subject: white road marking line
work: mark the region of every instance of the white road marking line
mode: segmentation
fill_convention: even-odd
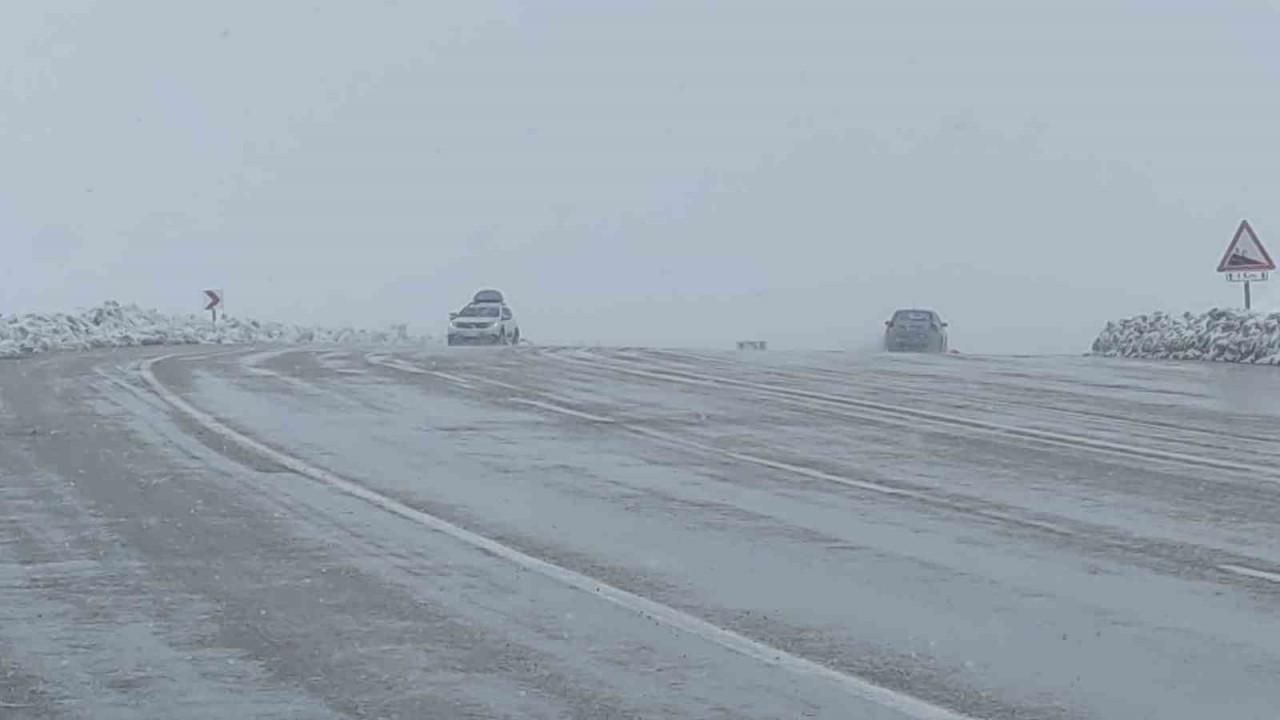
[[[801,476],[867,491],[928,502],[950,504],[943,498],[928,493],[884,485],[875,482],[852,479],[815,469],[718,447],[618,421],[607,417],[591,415],[549,402],[512,398],[511,401],[561,414],[612,424],[624,430],[673,446],[700,451]],[[1063,536],[1080,535],[1076,531],[1050,523],[1018,517],[1007,513],[982,509],[970,509],[966,511],[985,517],[1030,527]],[[1240,575],[1280,583],[1280,574],[1255,569],[1244,566],[1225,564],[1218,568]],[[524,392],[565,401],[545,393],[525,390]]]
[[[562,414],[614,425],[627,431],[669,445],[711,454],[800,476],[884,495],[913,499],[938,504],[955,505],[942,498],[927,493],[844,477],[816,469],[718,447],[621,422],[611,418],[586,414],[576,410],[546,402],[512,398],[512,401]],[[1070,536],[1078,534],[1071,530],[1045,522],[1021,518],[1001,512],[982,509],[969,509],[966,511],[983,517],[1035,528],[1062,536]]]
[[[777,460],[726,449],[649,429],[603,416],[589,414],[557,403],[568,403],[565,399],[544,392],[534,391],[506,383],[473,376],[452,376],[434,371],[417,370],[424,374],[444,375],[461,383],[473,382],[490,384],[557,401],[535,400],[524,398],[510,398],[511,402],[529,406],[560,414],[610,425],[663,444],[713,455],[809,478],[884,495],[905,498],[955,508],[958,504],[938,495],[840,476],[813,468],[796,465]],[[1078,532],[1051,523],[1019,517],[995,510],[963,508],[965,512],[986,518],[1038,529],[1061,536],[1077,536]]]
[[[525,393],[527,388],[489,378],[474,376],[461,376],[437,370],[422,368],[402,360],[380,356],[369,355],[365,358],[372,364],[413,374],[424,375],[431,375],[445,379],[468,388],[472,388],[477,384],[481,384]]]
[[[431,371],[440,376],[472,384],[482,384],[518,392],[529,393],[528,388],[488,378],[470,375],[464,376],[449,375],[436,371]]]
[[[933,499],[926,494],[867,481],[851,479],[814,469],[722,448],[633,425],[621,425],[628,431],[668,444],[709,453],[736,460],[810,478],[886,495],[919,499]]]
[[[279,348],[270,350],[251,352],[242,356],[241,361],[246,367],[256,367],[261,363],[289,354],[297,352],[303,352],[300,348],[291,347],[289,348]]]
[[[435,371],[427,371],[422,374],[427,374],[435,376],[469,389],[474,389],[474,384],[466,379],[458,376],[443,372]]]
[[[1229,564],[1219,565],[1220,569],[1239,575],[1268,581],[1276,583],[1280,583],[1280,574],[1255,569],[1243,566]]]
[[[428,374],[427,371],[423,370],[405,362],[393,359],[386,359],[377,362],[377,364],[393,369],[415,374]]]
[[[219,420],[192,405],[162,384],[154,374],[155,365],[174,356],[164,356],[144,362],[140,373],[148,386],[171,406],[208,430],[241,447],[257,453],[300,475],[326,484],[337,490],[495,556],[573,588],[600,598],[629,611],[710,642],[743,656],[801,675],[831,682],[851,695],[896,711],[918,720],[977,720],[971,717],[842,672],[759,641],[581,573],[538,558],[415,508],[268,446],[229,427]]]
[[[294,377],[260,366],[260,363],[288,354],[303,351],[297,348],[288,348],[276,350],[246,354],[240,358],[239,363],[244,371],[254,376],[271,378],[309,393],[319,392],[319,388],[298,378]]]
[[[441,371],[423,369],[404,361],[383,356],[370,355],[365,357],[368,363],[411,374],[436,376],[468,389],[475,389],[472,381],[462,377]]]
[[[511,402],[535,407],[559,414],[599,423],[612,424],[617,422],[613,419],[591,414],[569,408],[540,401],[521,398],[511,398]]]

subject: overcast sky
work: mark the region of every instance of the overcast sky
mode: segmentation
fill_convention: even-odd
[[[933,306],[951,322],[953,347],[971,352],[1078,352],[1107,319],[1157,309],[1180,311],[1240,302],[1240,290],[1213,272],[1238,221],[1247,216],[1274,254],[1280,251],[1280,27],[1278,2],[1230,0],[919,1],[473,0],[462,2],[40,0],[0,7],[0,312],[72,310],[110,298],[181,312],[196,309],[204,287],[225,287],[233,314],[299,322],[374,325],[404,322],[433,331],[480,286],[504,289],[533,341],[718,346],[757,336],[784,347],[859,347],[874,339],[897,306]],[[1280,306],[1280,288],[1256,291],[1262,305]]]

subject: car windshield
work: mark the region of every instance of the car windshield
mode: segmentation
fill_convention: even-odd
[[[459,314],[460,317],[474,317],[493,318],[499,316],[499,307],[492,305],[471,305],[464,308]]]
[[[921,311],[900,311],[895,314],[894,320],[897,322],[911,321],[916,322],[931,321],[932,317],[929,312]]]

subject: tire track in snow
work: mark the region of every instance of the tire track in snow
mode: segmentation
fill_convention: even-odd
[[[1280,484],[1280,473],[1269,467],[1131,445],[1064,433],[1026,428],[932,411],[907,408],[845,396],[706,375],[686,371],[637,369],[615,362],[591,362],[560,356],[556,360],[572,365],[606,369],[620,374],[677,384],[708,387],[726,387],[751,391],[760,396],[843,411],[848,417],[918,427],[923,423],[931,428],[976,433],[1109,455],[1245,474],[1267,482]]]
[[[766,468],[813,480],[830,483],[883,496],[909,500],[1013,526],[1036,530],[1053,536],[1104,543],[1115,550],[1133,552],[1133,545],[1145,546],[1144,554],[1174,562],[1169,552],[1157,552],[1150,539],[1124,535],[1119,539],[1106,539],[1104,529],[1080,525],[1072,527],[1020,516],[1013,513],[954,500],[926,491],[846,477],[822,470],[749,453],[731,450],[644,427],[615,418],[573,409],[571,400],[491,378],[427,370],[399,360],[384,363],[381,358],[369,357],[370,362],[390,369],[437,377],[468,390],[484,385],[521,394],[508,398],[509,402],[583,421],[608,426],[670,447]],[[1191,566],[1218,578],[1229,577],[1237,581],[1243,577],[1280,584],[1280,567],[1274,572],[1256,568],[1273,564],[1268,561],[1215,549],[1202,548],[1211,552],[1214,560],[1193,562]],[[711,378],[699,379],[696,384],[707,384]],[[1153,541],[1164,546],[1167,541]],[[1184,560],[1176,564],[1188,566]]]
[[[709,367],[734,370],[751,369],[780,381],[795,380],[817,383],[838,382],[844,388],[878,392],[891,391],[909,395],[922,395],[951,402],[973,400],[971,396],[951,392],[945,387],[923,387],[888,376],[881,370],[876,370],[874,383],[868,382],[864,376],[846,371],[822,367],[753,365],[734,362],[724,357],[667,351],[652,351],[648,354],[597,352],[592,358],[608,361],[614,359],[629,363],[644,363],[649,369],[658,364],[659,369],[680,372],[691,372]],[[983,405],[1020,413],[1030,409],[1045,415],[1046,421],[1054,416],[1090,423],[1111,423],[1115,432],[1131,431],[1154,433],[1150,436],[1153,440],[1184,445],[1190,442],[1186,435],[1202,436],[1203,440],[1193,441],[1198,447],[1217,448],[1225,441],[1254,443],[1249,453],[1256,456],[1262,451],[1273,447],[1280,438],[1236,431],[1184,425],[1152,418],[1121,415],[1077,407],[1047,407],[1046,402],[1064,398],[1075,402],[1090,399],[1086,396],[1071,396],[1060,390],[1046,391],[1040,402],[1031,402],[983,397]],[[1005,385],[984,379],[970,382],[983,388],[1006,391],[1015,386]],[[1174,431],[1183,437],[1160,435],[1162,431]],[[1273,457],[1280,457],[1273,453],[1265,453]]]

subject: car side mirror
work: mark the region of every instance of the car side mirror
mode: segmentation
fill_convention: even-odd
[[[943,322],[942,324],[941,322],[941,327],[945,328],[949,327],[949,323],[945,322]]]
[[[459,314],[458,312],[450,312],[449,315],[449,319],[452,320],[457,318]]]

